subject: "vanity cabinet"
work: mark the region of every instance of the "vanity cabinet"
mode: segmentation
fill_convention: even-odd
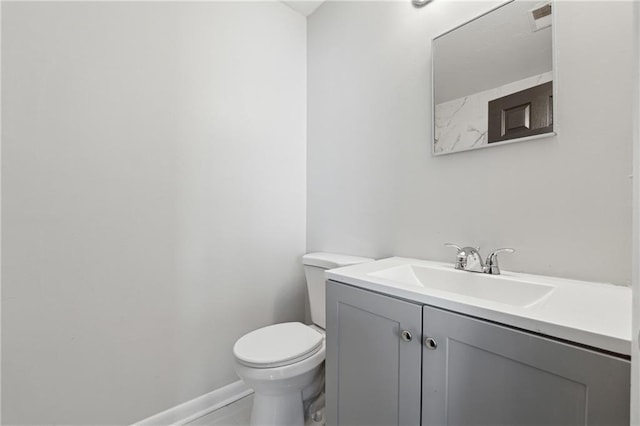
[[[630,362],[623,358],[430,306],[403,300],[328,280],[327,293],[326,425],[629,425]]]
[[[626,360],[536,335],[424,305],[423,312],[423,336],[436,342],[434,350],[425,347],[423,352],[422,413],[422,425],[629,425],[630,364]]]
[[[326,346],[326,413],[327,425],[371,426],[408,425],[416,426],[420,420],[421,400],[421,368],[422,348],[420,340],[422,328],[422,305],[412,303],[329,281],[326,290],[327,315],[326,320],[327,337]]]

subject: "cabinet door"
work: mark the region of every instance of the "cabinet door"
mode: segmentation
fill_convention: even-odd
[[[423,313],[423,332],[427,338],[431,337],[437,346],[429,349],[426,343],[423,353],[423,402],[422,425],[629,425],[630,366],[628,361],[576,346],[426,306]]]
[[[421,349],[422,306],[345,285],[328,281],[326,296],[327,309],[326,394],[326,413],[327,425],[370,425],[418,425],[420,421]],[[411,341],[402,338],[402,331],[408,331],[411,335]]]

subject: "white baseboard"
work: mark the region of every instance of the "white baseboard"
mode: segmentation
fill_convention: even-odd
[[[242,380],[238,381],[198,397],[135,423],[133,426],[181,426],[197,419],[253,393],[253,390],[247,387]]]

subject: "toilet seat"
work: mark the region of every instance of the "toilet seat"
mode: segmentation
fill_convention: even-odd
[[[246,366],[254,368],[272,368],[290,365],[306,359],[318,352],[323,347],[324,336],[310,327],[299,322],[291,322],[272,325],[255,330],[241,337],[234,346],[233,352],[238,362]]]

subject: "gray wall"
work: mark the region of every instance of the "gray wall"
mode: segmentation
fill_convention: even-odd
[[[237,380],[232,367],[232,344],[246,331],[275,322],[303,318],[305,289],[300,257],[305,248],[306,20],[281,3],[82,2],[60,3],[2,2],[2,424],[129,424]]]
[[[581,279],[629,284],[631,273],[631,190],[632,18],[632,2],[555,2],[558,84],[557,137],[431,158],[430,39],[499,3],[437,1],[417,10],[408,2],[327,2],[308,19],[308,205],[307,248],[379,257],[395,255],[453,262],[455,252],[442,246],[446,242],[481,246],[485,254],[494,247],[516,247],[517,253],[501,257],[503,269]]]

